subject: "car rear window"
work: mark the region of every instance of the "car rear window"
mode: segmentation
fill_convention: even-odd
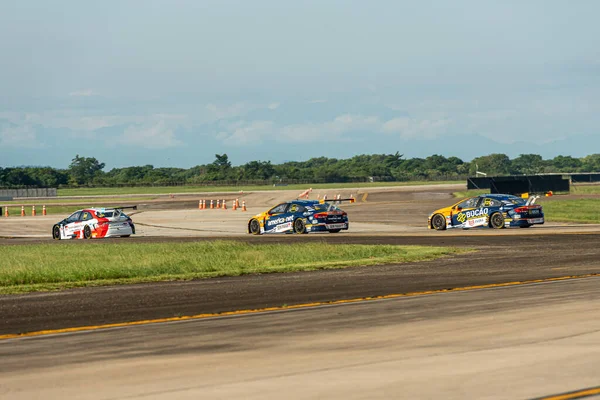
[[[503,201],[507,204],[520,205],[525,205],[527,201],[519,197],[510,197]]]
[[[335,205],[328,203],[325,203],[321,204],[316,204],[312,205],[312,209],[313,208],[317,211],[332,211],[339,210]]]

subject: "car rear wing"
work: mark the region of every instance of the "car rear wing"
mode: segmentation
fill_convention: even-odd
[[[318,202],[321,204],[323,204],[327,202],[336,203],[336,202],[349,201],[350,203],[354,203],[355,202],[355,198],[351,197],[352,198],[339,199],[335,199],[335,198],[330,200],[326,199],[322,199]]]
[[[133,205],[135,206],[128,206],[114,207],[115,210],[119,210],[130,209],[137,210],[138,205]]]

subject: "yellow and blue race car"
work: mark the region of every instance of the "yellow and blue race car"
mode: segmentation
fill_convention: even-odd
[[[488,227],[498,229],[509,227],[527,228],[539,224],[544,224],[544,215],[541,205],[534,204],[537,197],[533,196],[527,200],[513,195],[505,194],[484,194],[462,200],[451,206],[439,209],[430,214],[428,220],[428,229],[443,230],[450,228],[461,228],[466,229],[478,227]]]
[[[354,202],[354,198],[348,199],[338,199],[327,202],[323,200],[293,200],[279,204],[264,212],[256,215],[248,221],[247,232],[251,234],[257,235],[269,233],[293,233],[302,234],[312,232],[322,232],[337,233],[343,230],[348,230],[349,224],[347,213],[337,207],[334,203],[345,201]]]

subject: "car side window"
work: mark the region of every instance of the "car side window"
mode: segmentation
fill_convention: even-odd
[[[92,216],[90,212],[84,211],[81,220],[83,221],[87,221],[92,219]]]
[[[482,205],[484,207],[499,207],[503,204],[498,200],[489,198],[485,198]]]
[[[292,213],[301,213],[305,211],[305,207],[301,205],[295,204],[291,204],[287,212]]]
[[[81,212],[82,211],[79,211],[72,214],[72,215],[67,218],[67,223],[69,223],[76,222],[80,220]]]
[[[465,208],[475,208],[479,199],[479,197],[473,197],[475,198],[470,198],[458,204],[457,207],[460,208],[464,209]]]
[[[269,210],[269,214],[280,214],[285,212],[288,206],[287,202],[282,204],[278,205]]]

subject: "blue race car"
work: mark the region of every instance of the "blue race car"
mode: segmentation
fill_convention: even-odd
[[[247,232],[251,234],[258,235],[266,233],[293,233],[302,234],[312,232],[324,232],[337,233],[343,230],[347,230],[349,226],[347,213],[337,207],[334,203],[345,201],[354,202],[354,198],[348,199],[337,199],[327,203],[323,200],[294,200],[279,204],[264,212],[256,215],[248,221]]]
[[[544,216],[542,206],[534,204],[537,197],[531,197],[527,200],[513,195],[505,194],[484,194],[462,200],[454,205],[437,210],[430,214],[428,221],[428,229],[443,230],[450,228],[460,228],[467,229],[477,227],[488,227],[498,229],[506,227],[514,227],[527,228],[537,224],[544,224]]]

